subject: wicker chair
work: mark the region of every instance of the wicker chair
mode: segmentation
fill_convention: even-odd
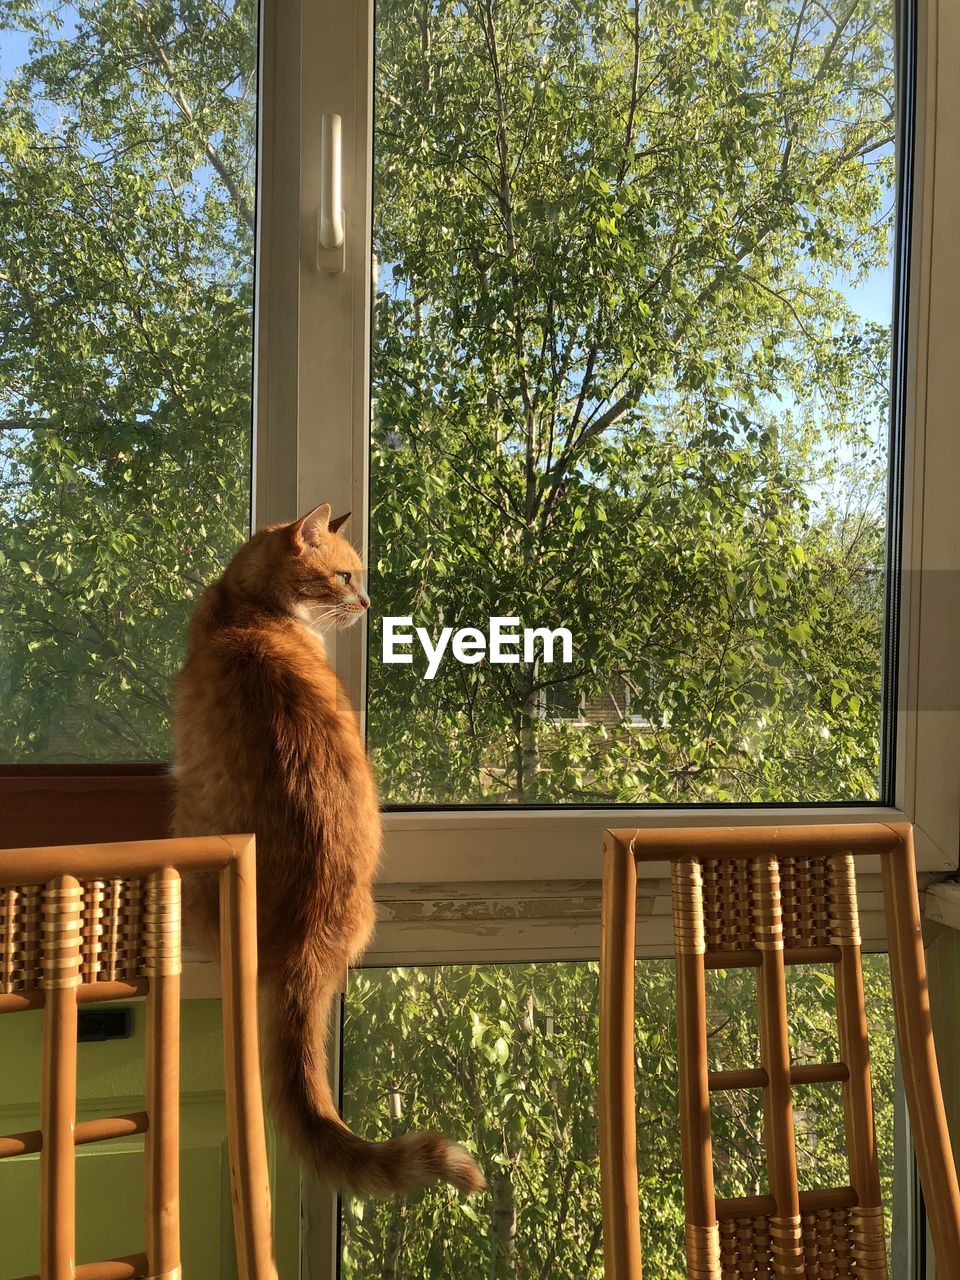
[[[0,1158],[40,1152],[40,1275],[29,1280],[180,1280],[179,1171],[180,872],[218,871],[221,911],[221,960],[228,1128],[237,1257],[241,1280],[275,1280],[257,1031],[255,853],[252,835],[0,851],[0,1014],[43,1008],[40,1129],[0,1138]],[[141,1255],[75,1265],[75,1145],[139,1133],[145,1134],[145,1250]],[[79,1003],[132,999],[146,996],[146,1098],[143,1112],[76,1123],[77,1013]]]
[[[634,991],[637,860],[670,864],[676,957],[677,1039],[688,1280],[833,1280],[848,1276],[888,1280],[873,1118],[853,853],[881,856],[898,1043],[922,1186],[941,1280],[960,1280],[960,1195],[947,1131],[932,1035],[919,916],[912,831],[908,825],[863,824],[850,826],[663,829],[607,832],[604,851],[601,971],[600,1119],[605,1271],[607,1280],[641,1280],[634,1076]],[[710,1111],[711,1089],[762,1088],[768,1194],[721,1201],[715,1197]],[[850,1185],[801,1193],[798,1188],[791,1085],[841,1081]],[[708,1071],[705,978],[707,968],[753,968],[757,974],[761,1062],[754,1068],[720,1072]],[[785,966],[829,963],[834,966],[840,1063],[793,1066],[788,1041]]]

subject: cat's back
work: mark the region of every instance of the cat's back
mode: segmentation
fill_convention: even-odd
[[[239,612],[226,609],[218,583],[205,592],[191,620],[186,661],[174,684],[174,725],[177,751],[189,755],[190,749],[226,733],[234,748],[247,737],[262,743],[264,731],[277,725],[284,717],[306,713],[308,726],[329,696],[328,684],[335,678],[327,665],[322,644],[304,628],[298,627],[291,619],[248,610]]]
[[[313,806],[334,787],[348,786],[372,792],[372,784],[356,721],[327,662],[323,641],[292,618],[249,611],[236,616],[226,609],[215,584],[201,599],[191,623],[186,663],[176,681],[173,693],[176,789],[176,830],[197,835],[213,823],[219,831],[232,819],[236,829],[249,829],[251,819],[267,812],[286,812],[307,807],[300,820],[310,819]],[[285,805],[275,807],[281,795]]]

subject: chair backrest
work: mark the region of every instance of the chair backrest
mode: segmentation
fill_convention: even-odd
[[[39,1130],[0,1138],[0,1158],[39,1151],[41,1190],[39,1280],[92,1280],[97,1277],[180,1280],[179,1197],[179,1093],[181,934],[181,872],[213,872],[219,874],[221,964],[228,1128],[238,1265],[242,1280],[275,1280],[257,1034],[255,851],[252,835],[0,851],[0,1014],[43,1008]],[[139,1133],[145,1134],[145,1246],[142,1255],[75,1265],[75,1145]],[[77,1014],[80,1003],[129,999],[146,997],[146,1094],[143,1112],[76,1123]]]
[[[942,1277],[960,1275],[960,1201],[942,1105],[926,997],[911,831],[907,825],[860,824],[793,828],[677,828],[608,832],[605,842],[601,971],[601,1150],[607,1280],[641,1280],[633,1069],[636,860],[670,864],[677,992],[677,1050],[685,1208],[687,1276],[692,1280],[829,1280],[847,1275],[887,1280],[887,1262],[873,1117],[853,853],[878,853],[883,861],[898,1038],[908,1084],[908,1104],[918,1137],[918,1155]],[[715,1196],[709,1096],[716,1090],[748,1089],[763,1091],[763,1138],[768,1178],[767,1195],[724,1200]],[[792,1086],[840,1081],[849,1170],[848,1185],[805,1192],[798,1190]],[[760,1061],[753,1068],[712,1072],[708,1069],[705,976],[707,968],[747,968],[757,971]],[[790,1058],[785,971],[789,965],[826,964],[834,965],[839,1062],[798,1066]]]

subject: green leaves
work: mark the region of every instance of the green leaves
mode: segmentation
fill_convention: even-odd
[[[417,1200],[345,1202],[343,1255],[345,1280],[381,1275],[552,1280],[573,1276],[601,1280],[603,1269],[598,1226],[601,1216],[597,1141],[597,965],[593,963],[529,965],[466,965],[353,972],[346,999],[344,1029],[344,1114],[353,1129],[381,1140],[417,1128],[435,1128],[466,1144],[486,1174],[492,1190],[467,1200],[446,1188],[429,1189]],[[644,960],[637,963],[635,995],[638,1170],[645,1267],[650,1274],[669,1280],[685,1277],[678,1093],[675,1054],[675,979],[671,961]],[[713,1094],[711,1116],[718,1195],[759,1194],[766,1185],[759,1090]],[[755,974],[733,969],[709,974],[707,1005],[709,1062],[712,1069],[738,1069],[759,1061]],[[888,1207],[893,1173],[893,1017],[886,957],[864,956],[880,1170]],[[788,1013],[793,1061],[800,1063],[837,1061],[833,972],[804,965],[790,970]],[[798,1093],[796,1122],[801,1181],[804,1186],[842,1185],[847,1173],[838,1098],[825,1086]],[[391,1122],[389,1098],[397,1090],[403,1100],[403,1122]],[[498,1229],[505,1217],[515,1235]]]
[[[574,629],[578,659],[569,671],[447,667],[427,686],[413,668],[371,666],[368,734],[388,800],[415,803],[821,800],[873,797],[877,792],[882,600],[863,580],[883,566],[883,462],[872,445],[886,429],[888,330],[855,314],[845,284],[889,262],[891,15],[888,4],[862,0],[826,42],[823,14],[799,2],[743,4],[440,4],[422,9],[390,0],[378,6],[375,242],[383,272],[376,301],[372,475],[375,609],[465,625],[499,612]],[[588,707],[582,724],[550,720],[549,701]],[[843,671],[856,700],[830,708],[830,680]],[[612,716],[630,692],[643,726]]]
[[[173,10],[167,5],[77,4],[63,36],[56,11],[43,4],[5,5],[2,20],[34,31],[30,54],[5,84],[7,112],[0,141],[0,418],[18,425],[0,432],[3,561],[0,565],[0,738],[4,758],[16,760],[162,760],[169,752],[168,684],[178,665],[192,598],[245,535],[249,494],[252,232],[247,215],[252,198],[256,25],[251,5],[202,2]]]

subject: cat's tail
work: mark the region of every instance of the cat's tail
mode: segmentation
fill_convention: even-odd
[[[367,1141],[354,1134],[339,1117],[330,1091],[326,1063],[326,1033],[334,991],[280,978],[265,981],[265,1021],[264,1034],[268,1105],[278,1128],[305,1164],[319,1177],[359,1196],[380,1196],[408,1192],[427,1183],[445,1181],[467,1193],[483,1189],[486,1184],[480,1171],[464,1148],[433,1132],[412,1133],[379,1143]]]

